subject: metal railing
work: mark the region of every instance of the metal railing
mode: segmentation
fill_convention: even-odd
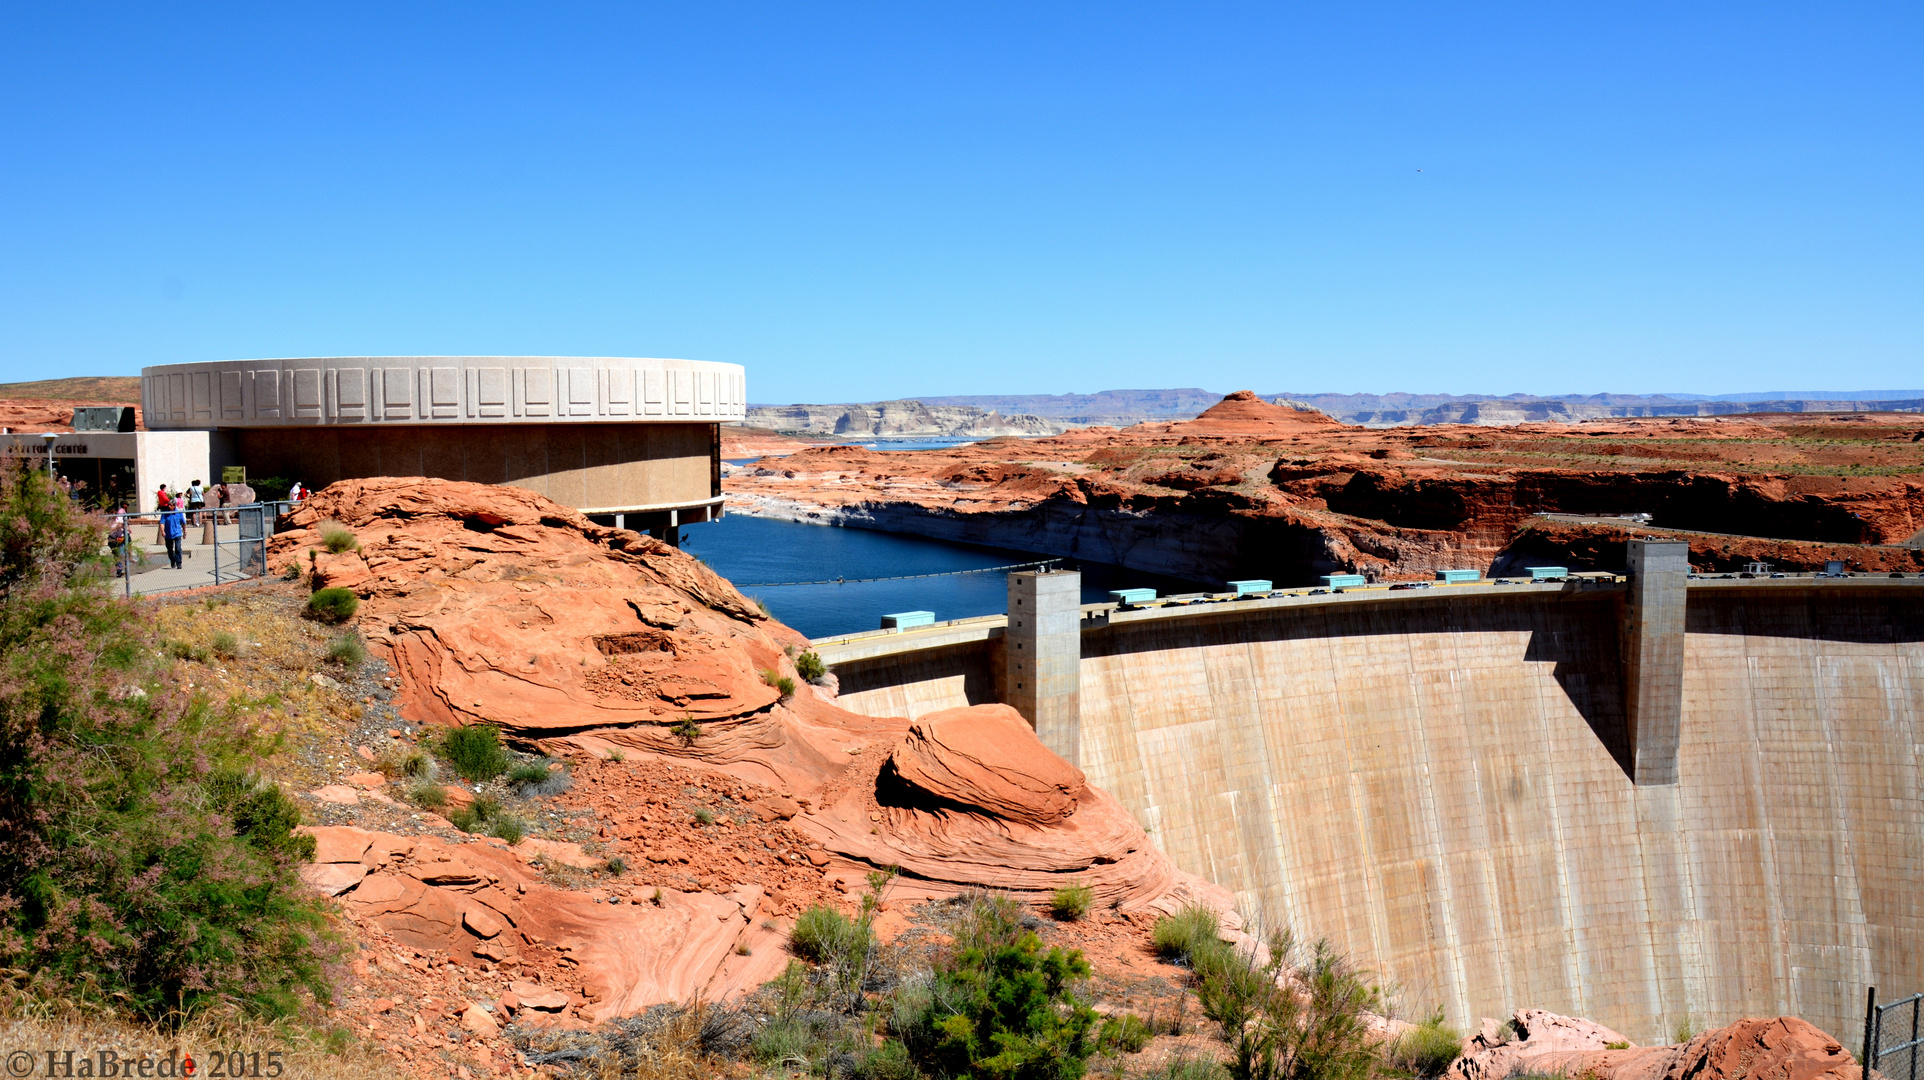
[[[275,519],[295,504],[283,500],[232,507],[180,511],[182,528],[179,543],[182,565],[176,568],[169,557],[164,512],[134,513],[109,515],[110,521],[120,526],[124,538],[117,544],[109,537],[117,575],[127,596],[134,594],[135,578],[166,569],[187,569],[186,561],[203,551],[210,557],[203,571],[212,581],[190,581],[141,589],[144,593],[222,584],[264,576],[266,572],[266,543],[273,534]],[[233,529],[233,536],[222,537],[222,530]],[[165,565],[153,565],[158,559],[165,559]]]
[[[1881,1005],[1877,1002],[1876,987],[1868,987],[1863,1050],[1860,1061],[1867,1079],[1880,1060],[1908,1052],[1908,1063],[1900,1065],[1900,1072],[1889,1072],[1884,1075],[1894,1078],[1902,1073],[1908,1080],[1918,1080],[1920,1047],[1924,1045],[1924,1039],[1920,1039],[1920,1018],[1924,1011],[1924,992]],[[1885,1045],[1888,1014],[1896,1012],[1893,1036],[1902,1037],[1906,1034],[1902,1010],[1909,1010],[1908,1035],[1904,1041],[1891,1045]]]

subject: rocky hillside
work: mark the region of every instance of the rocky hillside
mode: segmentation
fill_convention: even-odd
[[[1604,531],[1617,551],[1632,513],[1654,515],[1640,531],[1675,531],[1706,568],[1730,569],[1760,558],[1790,569],[1820,569],[1833,558],[1867,570],[1924,570],[1924,419],[1906,414],[1795,415],[1625,420],[1583,423],[1366,429],[1239,391],[1191,421],[1088,428],[1045,439],[991,441],[947,450],[880,454],[851,447],[815,448],[728,472],[724,484],[735,512],[900,531],[1085,559],[1200,580],[1252,577],[1299,585],[1332,572],[1361,572],[1384,578],[1428,578],[1437,568],[1496,568],[1530,522],[1530,556],[1592,564],[1569,538]],[[1599,516],[1589,523],[1546,521],[1555,514]]]

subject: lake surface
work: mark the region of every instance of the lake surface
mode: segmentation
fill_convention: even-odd
[[[933,610],[937,621],[1006,613],[1006,572],[954,573],[1035,561],[1047,557],[1008,549],[962,544],[882,531],[805,524],[731,514],[721,521],[684,527],[683,549],[697,556],[747,594],[765,604],[772,616],[813,639],[879,629],[881,614],[915,610]],[[1058,565],[1082,571],[1083,603],[1104,602],[1110,589],[1148,586],[1162,593],[1201,591],[1204,585],[1103,564],[1069,561]],[[846,580],[930,574],[943,576],[884,581]],[[782,584],[796,582],[834,582],[838,584]]]

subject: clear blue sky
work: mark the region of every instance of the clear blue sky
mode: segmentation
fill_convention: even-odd
[[[1282,391],[1621,392],[1898,388],[1924,379],[1924,5],[1825,4],[959,5],[28,4],[0,6],[0,380],[135,372],[142,364],[283,355],[529,353],[675,356],[746,363],[752,400],[774,402],[1193,385]]]

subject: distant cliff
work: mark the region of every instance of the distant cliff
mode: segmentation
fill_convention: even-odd
[[[1066,430],[1068,425],[1025,414],[1006,415],[969,406],[930,405],[913,399],[860,404],[750,406],[746,420],[747,425],[787,433],[838,436],[898,437],[983,437],[1050,435]]]

